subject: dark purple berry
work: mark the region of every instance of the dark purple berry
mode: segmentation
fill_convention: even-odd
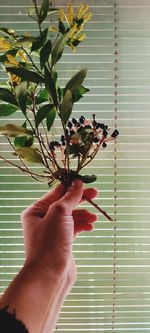
[[[92,124],[95,128],[97,124],[97,123],[94,119],[93,121]]]
[[[107,145],[104,141],[102,144],[103,149],[104,148],[108,147],[107,146]]]
[[[67,125],[69,128],[72,128],[72,122],[70,120]]]
[[[106,130],[106,129],[103,130],[103,134],[106,138],[108,134],[108,132]]]
[[[72,118],[72,123],[75,124],[77,123],[77,120],[74,118]]]
[[[89,125],[87,125],[83,128],[86,129],[90,129],[93,128]]]
[[[85,127],[81,126],[77,129],[77,132],[81,132],[84,128]]]
[[[93,138],[93,142],[96,143],[100,142],[99,141],[99,139],[100,138],[97,137]]]
[[[80,124],[83,124],[85,120],[85,117],[81,116],[79,119]]]
[[[74,130],[70,130],[70,136],[74,135],[75,133],[75,131]]]
[[[116,137],[119,135],[119,131],[117,129],[115,130],[114,131],[111,135],[111,137],[115,138]]]

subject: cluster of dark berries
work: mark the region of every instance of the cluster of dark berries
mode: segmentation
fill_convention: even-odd
[[[78,120],[74,118],[73,119],[68,121],[65,131],[64,135],[61,135],[60,142],[56,141],[54,141],[50,142],[50,150],[53,151],[57,148],[62,148],[68,145],[72,145],[75,144],[81,146],[83,146],[85,142],[81,139],[83,139],[83,134],[89,133],[90,134],[91,145],[95,144],[100,145],[104,148],[108,145],[107,144],[106,142],[114,140],[118,135],[119,133],[117,129],[116,128],[110,136],[109,131],[110,130],[108,126],[104,124],[97,121],[96,120],[96,116],[94,113],[92,116],[92,120],[88,120],[83,116],[81,115]]]

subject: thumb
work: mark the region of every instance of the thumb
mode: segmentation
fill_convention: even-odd
[[[72,211],[80,202],[83,195],[83,182],[79,179],[75,179],[72,183],[65,195],[59,200],[61,204],[67,205],[67,211],[73,212]]]

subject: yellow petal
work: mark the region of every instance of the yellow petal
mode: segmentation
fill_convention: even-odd
[[[65,9],[59,9],[59,20],[62,22],[64,22],[65,17],[64,10]]]
[[[77,13],[77,17],[78,19],[82,17],[88,9],[89,7],[90,6],[81,4],[78,9]]]
[[[69,33],[69,38],[71,38],[76,34],[78,30],[77,29],[77,25],[75,22]]]
[[[71,27],[73,23],[72,19],[71,19],[69,14],[65,14],[65,18],[69,26]]]
[[[28,63],[27,58],[24,52],[20,50],[17,52],[17,54],[21,59],[23,61],[26,63]]]
[[[83,16],[84,22],[87,22],[89,19],[90,21],[90,19],[92,15],[92,13],[90,11],[89,13]]]
[[[19,63],[15,58],[15,57],[10,54],[7,54],[6,56],[8,60],[8,64],[18,66],[19,64]]]
[[[8,50],[12,48],[11,44],[4,38],[2,37],[0,37],[0,52],[3,52]]]
[[[80,34],[82,35],[78,36],[77,40],[79,41],[83,41],[86,37],[86,35],[84,34]]]
[[[68,7],[68,14],[72,23],[73,23],[74,13],[74,12],[73,8],[71,4],[69,4]]]
[[[51,32],[58,32],[59,30],[54,26],[50,26],[48,30]]]

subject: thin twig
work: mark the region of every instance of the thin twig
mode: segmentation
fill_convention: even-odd
[[[94,200],[89,199],[84,193],[83,198],[84,199],[94,206],[97,210],[103,214],[108,220],[113,221],[113,219],[100,207],[94,202],[92,201]]]

